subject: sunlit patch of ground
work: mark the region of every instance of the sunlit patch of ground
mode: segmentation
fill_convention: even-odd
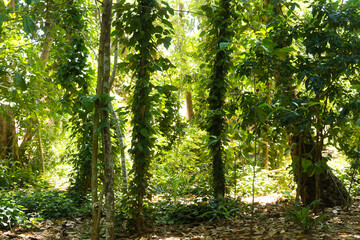
[[[259,204],[262,205],[270,204],[274,204],[277,202],[284,200],[285,197],[284,194],[277,194],[273,193],[275,194],[271,194],[264,196],[255,196],[254,198],[254,202]],[[251,204],[253,199],[251,196],[250,197],[242,198],[242,201],[246,203]]]

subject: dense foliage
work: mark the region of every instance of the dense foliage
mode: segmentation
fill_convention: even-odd
[[[148,0],[91,2],[84,0],[58,1],[0,1],[0,218],[4,228],[11,228],[17,224],[31,225],[44,218],[68,218],[89,215],[89,201],[93,203],[93,239],[99,239],[101,211],[106,215],[106,235],[114,239],[114,212],[127,228],[141,232],[154,222],[161,224],[181,224],[243,217],[248,208],[238,199],[258,194],[287,192],[306,207],[295,204],[291,215],[306,231],[321,221],[310,217],[311,208],[351,204],[351,194],[358,194],[360,130],[359,100],[360,6],[358,1],[315,0],[306,2],[258,0],[233,2],[228,0],[208,1],[158,1]],[[66,191],[38,189],[50,175],[56,188],[66,188]],[[60,176],[67,179],[62,186],[53,179]],[[132,167],[128,173],[126,165]],[[126,184],[129,179],[129,193]]]

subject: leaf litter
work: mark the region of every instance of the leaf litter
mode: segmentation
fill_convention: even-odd
[[[141,235],[123,235],[119,232],[118,239],[144,240],[151,239],[181,240],[198,239],[211,240],[219,239],[223,240],[240,239],[268,240],[287,239],[318,240],[316,239],[331,240],[343,240],[360,239],[360,197],[355,197],[353,205],[348,208],[343,207],[326,208],[321,214],[326,214],[329,216],[323,222],[326,227],[316,226],[309,233],[304,233],[303,229],[292,220],[287,217],[287,213],[292,209],[292,203],[279,198],[272,197],[272,201],[263,201],[264,196],[255,198],[254,215],[249,211],[244,212],[244,216],[237,219],[227,220],[211,223],[198,223],[178,225],[156,225],[148,232]],[[17,227],[7,231],[0,231],[0,239],[62,239],[67,240],[86,239],[90,239],[90,219],[85,219],[77,218],[72,220],[66,219],[56,221],[46,220],[37,224],[36,229],[28,230]]]

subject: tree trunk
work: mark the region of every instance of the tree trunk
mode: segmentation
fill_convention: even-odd
[[[102,33],[100,37],[98,57],[98,66],[97,81],[96,94],[98,98],[95,102],[94,116],[93,129],[92,142],[92,146],[91,181],[92,203],[92,231],[91,240],[98,240],[100,237],[100,213],[101,209],[97,191],[98,191],[98,171],[97,167],[98,153],[99,129],[100,111],[100,102],[102,91],[102,87],[104,68],[104,45],[105,39]]]
[[[40,158],[40,162],[42,173],[45,173],[45,167],[44,162],[43,149],[42,145],[41,132],[40,124],[38,124],[38,142]]]
[[[127,173],[126,161],[124,145],[123,140],[124,136],[123,135],[120,127],[119,122],[117,119],[117,116],[111,103],[110,104],[110,108],[112,116],[113,117],[116,131],[116,134],[118,138],[118,142],[121,153],[121,157],[122,177],[122,189],[123,193],[127,193],[128,186]]]
[[[194,116],[193,104],[192,100],[192,96],[191,92],[187,91],[186,91],[185,95],[186,99],[186,104],[188,119],[190,122],[193,118]]]
[[[324,169],[322,173],[316,174],[309,176],[309,172],[305,172],[304,165],[304,161],[310,160],[313,165],[320,162],[317,159],[321,158],[322,146],[316,144],[312,136],[296,135],[289,137],[289,145],[292,146],[291,153],[293,164],[293,170],[297,187],[298,194],[303,204],[307,205],[317,199],[321,199],[321,206],[323,207],[344,206],[350,204],[352,200],[350,195],[340,180],[335,176],[327,165],[323,166]],[[318,178],[318,183],[316,183],[316,178]]]
[[[121,153],[121,157],[122,175],[122,189],[123,193],[127,193],[128,187],[127,172],[126,161],[124,145],[123,141],[124,137],[121,130],[119,123],[118,118],[114,110],[112,103],[110,102],[109,106],[110,108],[111,113],[114,120],[115,128],[118,139],[118,142]],[[114,61],[112,73],[110,78],[110,82],[109,84],[111,89],[114,82],[117,68],[118,55],[119,51],[119,44],[117,43],[115,44],[114,53]],[[118,4],[119,0],[117,0]]]
[[[109,109],[109,103],[105,103],[106,99],[101,99],[101,118],[104,125],[102,128],[102,141],[104,161],[104,172],[105,178],[104,182],[105,194],[105,209],[106,231],[106,239],[111,240],[115,239],[115,231],[114,227],[115,223],[115,216],[114,193],[113,187],[114,183],[114,164],[112,154],[111,142],[110,125],[108,107]],[[103,8],[101,30],[100,44],[99,53],[99,61],[100,59],[100,49],[103,50],[102,58],[103,63],[102,67],[97,70],[102,72],[102,92],[101,96],[105,96],[109,97],[110,89],[110,74],[111,70],[110,63],[110,50],[111,46],[110,39],[112,12],[112,0],[103,0]]]
[[[0,128],[1,126],[0,133],[0,159],[6,159],[10,158],[14,161],[20,160],[19,159],[18,148],[17,143],[18,145],[18,139],[16,133],[15,123],[14,116],[10,114],[8,109],[4,109],[1,114],[0,119]]]
[[[0,118],[0,159],[4,160],[6,158],[7,154],[7,123],[5,114],[2,112],[1,111]],[[2,104],[1,107],[3,107]]]
[[[100,231],[99,227],[100,221],[100,204],[98,200],[98,193],[97,195],[98,187],[97,166],[98,150],[98,140],[99,136],[98,129],[99,125],[100,111],[99,100],[97,100],[95,104],[93,128],[92,145],[92,149],[91,180],[92,203],[92,234],[91,239],[94,240],[98,240]],[[101,86],[102,85],[98,85],[97,89],[101,89]],[[101,94],[97,94],[99,98]],[[99,84],[99,80],[96,82]]]

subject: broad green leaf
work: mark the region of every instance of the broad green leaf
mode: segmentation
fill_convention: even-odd
[[[148,130],[144,128],[143,127],[140,131],[140,132],[144,137],[148,137],[149,133],[148,135]]]
[[[303,159],[301,163],[302,166],[305,171],[307,171],[307,169],[313,166],[312,161],[307,159]]]
[[[6,18],[6,14],[0,14],[0,29],[2,26],[3,22],[5,22]]]
[[[94,107],[95,105],[95,101],[99,98],[95,95],[87,95],[80,98],[80,99],[82,103],[85,107],[86,110],[91,111]]]
[[[262,47],[266,50],[264,51],[270,52],[268,53],[272,52],[277,44],[273,42],[270,38],[267,38],[263,40],[261,46]]]
[[[143,151],[143,147],[141,143],[139,142],[137,145],[137,147],[139,151]]]
[[[355,84],[350,87],[353,89],[360,90],[360,84]]]
[[[112,110],[108,107],[105,107],[100,109],[102,111],[107,111],[109,114],[111,111]]]
[[[30,33],[34,32],[36,27],[35,23],[31,17],[27,14],[25,14],[23,18],[23,26],[24,30],[26,33]]]
[[[23,91],[26,90],[27,86],[26,88],[26,84],[23,77],[22,76],[19,72],[15,72],[14,77],[14,86],[19,87],[21,87],[19,88]]]
[[[171,37],[165,37],[163,41],[164,46],[167,50],[169,48],[171,41]]]
[[[256,109],[256,114],[259,119],[262,123],[265,123],[267,117],[263,109],[258,107]]]
[[[114,98],[115,97],[113,97],[108,94],[105,94],[105,93],[101,95],[101,98],[105,105],[111,102]]]
[[[267,103],[263,103],[258,106],[260,108],[268,107],[272,109],[273,107],[273,106]]]
[[[319,174],[323,172],[324,172],[324,168],[320,165],[322,164],[314,164],[314,169],[315,173]]]

